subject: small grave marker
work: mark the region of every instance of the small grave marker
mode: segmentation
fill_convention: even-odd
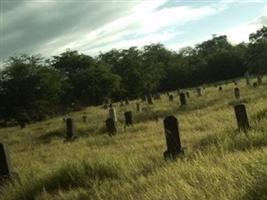
[[[180,102],[181,106],[183,106],[187,104],[186,99],[186,97],[184,93],[180,93]]]
[[[165,135],[166,139],[167,149],[164,153],[164,158],[167,159],[167,158],[174,159],[178,156],[182,154],[183,155],[184,153],[183,148],[182,148],[180,139],[178,123],[177,119],[173,116],[169,116],[164,119],[164,122]]]
[[[109,118],[105,121],[106,125],[106,129],[109,134],[109,135],[113,135],[117,132],[116,125],[113,119],[111,118]]]
[[[258,86],[257,82],[254,82],[253,85],[254,89],[255,88]]]
[[[187,98],[190,98],[190,94],[187,90],[186,94]]]
[[[125,119],[125,126],[133,126],[133,121],[132,112],[130,111],[128,111],[124,113]]]
[[[198,96],[202,96],[202,93],[201,88],[197,88],[197,92]]]
[[[237,87],[235,87],[234,90],[234,94],[236,99],[240,99],[240,89]]]
[[[222,87],[220,85],[219,90],[220,91],[222,91]]]
[[[172,102],[173,102],[173,95],[171,93],[169,96],[169,101]]]
[[[109,118],[112,118],[116,124],[117,121],[117,118],[116,109],[113,107],[112,106],[109,110]]]
[[[246,132],[249,128],[250,128],[248,119],[246,109],[244,104],[237,104],[239,105],[235,105],[234,108],[236,118],[239,131],[240,130],[242,130]]]
[[[2,143],[0,143],[0,183],[1,185],[4,181],[6,179],[10,178],[12,174],[12,172],[9,156],[8,150],[6,145]]]
[[[75,139],[77,136],[75,131],[74,122],[72,118],[67,118],[66,121],[66,140],[68,140]]]
[[[141,104],[140,103],[136,103],[136,110],[137,112],[141,112]]]

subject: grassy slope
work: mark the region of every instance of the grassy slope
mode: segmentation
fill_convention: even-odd
[[[212,199],[267,199],[267,85],[265,79],[265,84],[256,89],[245,86],[244,81],[238,83],[241,90],[241,101],[246,102],[247,110],[252,128],[246,137],[244,133],[236,132],[236,123],[232,106],[235,101],[233,94],[233,83],[223,87],[223,91],[219,92],[217,88],[209,87],[204,91],[203,97],[197,97],[193,90],[187,108],[180,109],[177,96],[175,92],[175,102],[169,103],[166,95],[162,95],[162,99],[155,102],[155,106],[142,105],[149,111],[141,113],[134,112],[134,119],[140,122],[132,128],[123,129],[123,112],[127,109],[135,111],[135,100],[127,107],[117,107],[120,122],[118,134],[110,138],[104,131],[104,121],[107,115],[107,111],[99,107],[89,107],[84,112],[70,114],[75,119],[79,138],[73,142],[63,143],[65,132],[64,124],[61,117],[30,125],[23,129],[16,127],[0,129],[0,141],[8,144],[12,163],[16,172],[18,172],[21,178],[20,182],[8,183],[1,190],[0,199],[108,199]],[[179,121],[182,143],[186,150],[185,157],[174,162],[164,160],[162,155],[166,148],[162,119],[168,114],[175,114]],[[85,112],[88,116],[88,123],[82,123],[81,117]],[[156,115],[161,118],[158,122],[154,120]]]

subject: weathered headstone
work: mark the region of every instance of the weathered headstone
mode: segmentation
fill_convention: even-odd
[[[222,91],[222,87],[220,85],[219,90],[220,91]]]
[[[257,88],[256,87],[258,86],[257,82],[254,82],[253,85],[253,87]]]
[[[169,101],[172,102],[173,102],[173,95],[171,93],[169,96]]]
[[[140,103],[136,103],[136,110],[137,112],[141,112],[141,104]]]
[[[10,161],[9,156],[8,150],[6,145],[2,143],[0,143],[0,186],[4,181],[4,180],[9,178],[11,177],[11,173],[12,173]]]
[[[235,115],[236,117],[237,123],[239,130],[247,131],[250,127],[247,115],[246,109],[244,104],[239,104],[234,106]]]
[[[186,91],[186,94],[187,98],[190,98],[190,94],[189,91]]]
[[[183,149],[181,145],[179,129],[178,123],[177,119],[173,116],[169,116],[164,119],[164,122],[165,135],[166,139],[167,149],[164,153],[164,158],[167,159],[167,158],[174,159],[178,156],[182,154],[183,156],[184,152]]]
[[[124,113],[125,119],[125,125],[128,126],[133,126],[133,121],[132,112],[130,111],[128,111]]]
[[[202,93],[201,88],[197,88],[197,90],[196,88],[198,96],[202,96]]]
[[[235,87],[234,90],[234,94],[236,99],[239,99],[240,97],[240,89],[237,87]]]
[[[180,102],[181,106],[183,106],[187,104],[186,99],[186,97],[184,93],[180,93]]]
[[[67,118],[66,121],[66,139],[68,140],[73,139],[77,137],[75,130],[74,124],[74,120],[71,118]]]
[[[106,129],[110,136],[111,135],[112,135],[116,133],[117,132],[116,125],[113,119],[111,118],[109,118],[105,121],[106,125]]]
[[[82,121],[85,122],[87,121],[87,116],[85,115],[82,116]]]
[[[112,118],[115,123],[117,122],[117,118],[116,109],[113,107],[109,109],[109,118]]]
[[[147,97],[148,104],[153,104],[153,102],[151,94],[148,94]]]

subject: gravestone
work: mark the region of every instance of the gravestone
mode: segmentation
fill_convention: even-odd
[[[11,177],[12,172],[9,156],[8,150],[6,145],[2,143],[0,143],[0,186],[5,180],[6,179],[7,179]]]
[[[109,135],[113,135],[117,132],[116,125],[113,119],[111,118],[109,118],[105,121],[106,125],[106,129],[109,134]]]
[[[153,102],[151,94],[148,94],[147,97],[148,104],[153,104]]]
[[[132,112],[130,111],[128,111],[124,113],[125,119],[125,126],[133,126],[133,121]]]
[[[75,130],[74,123],[73,119],[71,118],[67,118],[66,121],[66,138],[67,140],[74,139],[77,137]]]
[[[178,123],[177,119],[173,116],[169,116],[164,119],[164,125],[165,135],[166,139],[167,149],[164,153],[164,158],[167,159],[167,158],[174,159],[178,156],[182,154],[183,156],[184,152],[183,149],[181,145],[179,129]]]
[[[219,90],[220,91],[222,91],[222,87],[220,85]]]
[[[117,118],[116,109],[112,107],[112,108],[109,109],[109,118],[112,118],[115,123],[117,122]]]
[[[85,122],[87,121],[87,116],[83,115],[82,117],[82,121]]]
[[[186,94],[187,98],[190,98],[190,94],[187,90]]]
[[[181,106],[183,106],[187,104],[186,99],[186,97],[184,93],[180,93],[180,102]]]
[[[202,93],[201,88],[197,88],[197,92],[198,96],[202,96]]]
[[[141,112],[141,104],[140,103],[136,103],[136,110],[137,112]]]
[[[250,128],[248,119],[246,109],[244,104],[237,104],[239,105],[235,105],[234,108],[236,118],[239,131],[240,130],[246,131]]]
[[[172,102],[173,102],[173,95],[171,93],[169,96],[169,101]]]
[[[240,99],[240,89],[236,87],[234,89],[234,94],[236,99]]]
[[[253,85],[253,87],[257,88],[256,87],[258,86],[257,82],[254,82]]]

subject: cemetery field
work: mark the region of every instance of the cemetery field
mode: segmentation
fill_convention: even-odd
[[[14,127],[0,129],[0,142],[7,144],[13,169],[19,175],[20,179],[13,182],[8,182],[0,188],[0,199],[7,200],[23,199],[28,200],[34,199],[43,200],[62,199],[66,200],[79,199],[113,200],[142,199],[165,200],[169,199],[186,200],[214,199],[227,200],[246,200],[267,199],[267,78],[265,77],[262,85],[255,87],[246,85],[245,80],[240,80],[236,86],[232,83],[222,86],[222,91],[213,86],[208,86],[202,91],[203,95],[199,97],[194,89],[188,89],[190,96],[187,100],[187,106],[180,107],[180,101],[176,91],[172,92],[174,99],[170,102],[167,94],[161,94],[161,100],[154,100],[154,104],[140,103],[144,111],[136,112],[136,100],[130,101],[130,105],[119,106],[119,102],[114,104],[118,115],[117,133],[111,137],[105,130],[105,121],[109,112],[101,107],[89,107],[81,112],[69,113],[74,120],[78,138],[71,142],[64,142],[66,135],[65,123],[61,120],[64,116],[29,125],[24,128]],[[174,115],[179,120],[181,143],[185,150],[185,155],[173,161],[164,159],[163,154],[167,147],[164,133],[163,118],[169,115]],[[238,131],[233,106],[238,102],[245,103],[251,129],[246,133]],[[127,109],[133,111],[134,126],[124,129],[124,113]],[[234,87],[239,87],[241,95],[240,101],[234,98]],[[82,115],[87,115],[87,122],[82,121]]]

